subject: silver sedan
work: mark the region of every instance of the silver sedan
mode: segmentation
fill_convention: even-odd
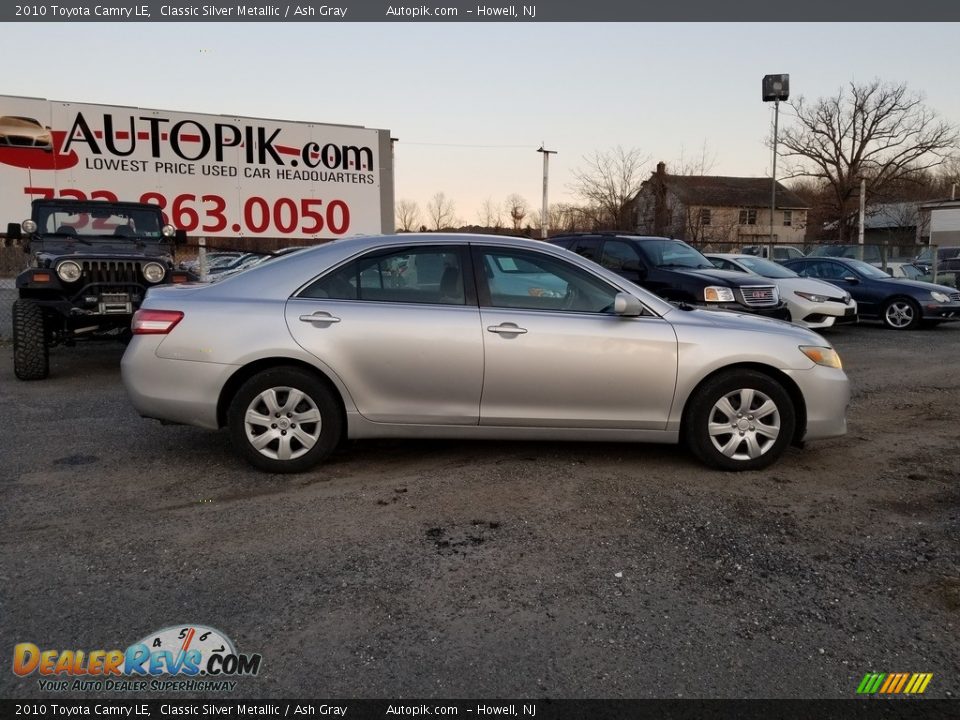
[[[703,463],[725,470],[758,469],[775,461],[790,444],[844,434],[849,388],[839,358],[827,341],[813,332],[775,320],[674,306],[620,277],[568,251],[540,242],[490,236],[410,234],[338,240],[265,263],[213,285],[183,285],[152,289],[133,320],[133,337],[122,360],[122,378],[135,408],[145,417],[215,429],[227,427],[237,451],[255,466],[269,472],[302,472],[329,456],[343,438],[399,437],[684,442]]]

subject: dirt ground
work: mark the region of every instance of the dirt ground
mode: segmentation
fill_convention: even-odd
[[[902,334],[863,324],[830,332],[854,386],[848,436],[793,450],[769,471],[735,474],[704,470],[681,448],[622,444],[358,442],[307,476],[272,477],[250,470],[232,453],[226,434],[142,421],[129,406],[119,380],[120,347],[56,349],[49,381],[22,384],[13,378],[10,346],[0,346],[0,401],[5,412],[0,443],[0,632],[8,659],[15,643],[30,641],[43,648],[121,649],[154,630],[187,622],[212,626],[231,636],[240,651],[264,656],[260,675],[240,680],[237,697],[612,697],[851,697],[866,672],[932,672],[927,697],[960,695],[960,422],[959,326]],[[42,698],[35,675],[24,680],[0,671],[0,697]]]

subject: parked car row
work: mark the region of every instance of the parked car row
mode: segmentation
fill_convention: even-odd
[[[776,263],[750,254],[711,254],[708,258],[682,241],[611,233],[593,233],[551,238],[550,242],[572,250],[668,300],[718,309],[757,313],[792,321],[810,328],[823,329],[840,322],[852,322],[862,317],[881,320],[889,329],[904,330],[960,319],[960,292],[947,286],[907,279],[895,279],[869,263],[845,257],[804,256]]]

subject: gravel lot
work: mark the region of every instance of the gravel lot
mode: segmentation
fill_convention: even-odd
[[[263,653],[261,675],[243,680],[236,697],[851,697],[865,672],[933,672],[927,697],[960,695],[960,451],[959,326],[901,335],[866,324],[830,332],[855,387],[848,436],[795,450],[768,472],[730,474],[704,470],[679,448],[622,444],[357,442],[315,473],[294,477],[269,477],[250,470],[232,454],[226,434],[162,425],[136,417],[119,382],[120,347],[103,345],[53,351],[51,380],[24,384],[13,379],[10,344],[0,345],[0,403],[5,408],[0,463],[0,630],[9,662],[13,643],[28,641],[50,648],[121,648],[163,626],[193,622],[221,628],[243,652]],[[20,681],[8,670],[0,672],[0,697],[41,697],[35,678]]]

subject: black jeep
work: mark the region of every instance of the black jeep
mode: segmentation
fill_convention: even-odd
[[[732,310],[788,320],[790,316],[785,304],[780,298],[776,285],[764,278],[718,269],[696,249],[679,240],[660,237],[646,237],[614,232],[602,232],[550,237],[549,242],[573,251],[670,301],[715,309]]]
[[[194,280],[190,273],[174,269],[174,248],[187,240],[185,232],[164,224],[160,208],[155,205],[125,202],[37,199],[32,202],[31,218],[21,224],[10,223],[7,230],[8,238],[23,241],[24,251],[32,254],[32,263],[15,279],[19,297],[13,305],[14,367],[16,376],[23,381],[47,378],[49,370],[48,349],[56,345],[72,345],[80,339],[126,338],[132,317],[150,286]]]

